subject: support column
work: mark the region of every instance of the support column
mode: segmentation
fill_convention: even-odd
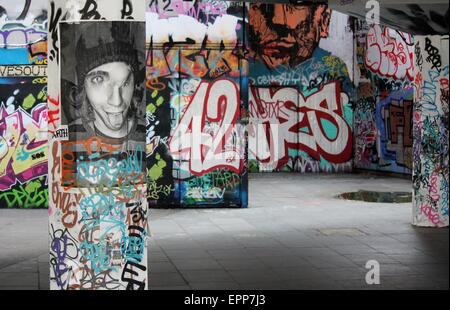
[[[49,4],[48,65],[49,204],[50,289],[90,289],[121,290],[148,289],[147,247],[146,243],[148,235],[148,211],[146,195],[145,137],[146,133],[145,104],[145,0],[52,0]]]
[[[415,36],[415,63],[416,67],[415,86],[415,95],[413,125],[413,214],[412,223],[417,226],[438,227],[444,227],[449,225],[448,201],[449,193],[449,64],[448,58],[449,49],[449,35],[444,36]]]

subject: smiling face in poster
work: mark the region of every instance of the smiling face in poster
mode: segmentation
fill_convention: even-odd
[[[64,106],[65,118],[69,127],[70,140],[77,140],[95,136],[117,139],[129,140],[145,134],[142,130],[145,125],[145,104],[143,100],[144,58],[145,51],[139,49],[136,42],[141,39],[135,36],[142,24],[130,22],[120,22],[90,21],[92,22],[66,23],[64,31],[66,42],[75,47],[74,52],[62,56],[63,68],[65,61],[69,67],[61,72],[63,101],[69,103]]]
[[[113,185],[113,177],[98,176],[85,167],[97,165],[99,160],[107,163],[108,167],[114,163],[120,164],[130,158],[136,158],[136,167],[143,167],[135,173],[144,173],[145,143],[146,128],[144,90],[145,74],[145,47],[143,43],[145,32],[144,24],[137,22],[103,21],[85,21],[87,22],[62,23],[61,40],[62,49],[61,58],[61,92],[64,124],[68,126],[68,141],[63,142],[63,153],[74,159],[71,170],[78,174],[76,183],[70,183],[77,186],[87,186],[91,183]],[[92,145],[96,145],[95,151],[100,157],[92,158]]]
[[[134,124],[134,118],[129,117],[130,106],[132,101],[134,88],[134,78],[130,66],[123,62],[112,62],[100,66],[90,71],[86,76],[84,84],[86,91],[87,98],[94,111],[95,116],[94,127],[106,135],[118,138],[128,135],[128,128],[132,128]]]

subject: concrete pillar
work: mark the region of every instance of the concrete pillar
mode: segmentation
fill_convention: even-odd
[[[145,108],[145,0],[140,0],[54,0],[49,2],[48,64],[49,204],[50,289],[146,289],[148,285],[147,248],[146,243],[148,236],[148,212],[146,192],[145,137],[146,133]]]
[[[413,123],[413,214],[412,223],[417,226],[438,227],[444,227],[449,225],[448,203],[449,187],[449,79],[448,42],[449,35],[444,36],[415,36],[415,64],[416,68],[415,83],[415,97]]]

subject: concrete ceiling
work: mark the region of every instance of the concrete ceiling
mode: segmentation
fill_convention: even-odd
[[[412,34],[420,34],[424,35],[437,34],[449,34],[449,18],[448,14],[449,0],[378,0],[380,7],[380,24]],[[328,3],[332,9],[360,19],[365,19],[367,12],[366,6],[367,0],[315,0],[307,1],[285,0],[264,0],[260,1],[254,0],[243,0],[247,2],[278,3]]]
[[[431,34],[449,34],[449,18],[448,14],[449,0],[378,0],[380,7],[380,23],[387,26],[409,33],[426,35]],[[364,20],[367,11],[366,7],[367,0],[329,0],[329,7],[335,10]]]

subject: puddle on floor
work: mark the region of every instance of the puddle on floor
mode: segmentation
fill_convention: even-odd
[[[386,203],[405,203],[412,202],[412,193],[408,192],[382,192],[359,190],[361,191],[353,192],[342,193],[336,197],[338,198],[348,200],[352,200],[369,202]]]

